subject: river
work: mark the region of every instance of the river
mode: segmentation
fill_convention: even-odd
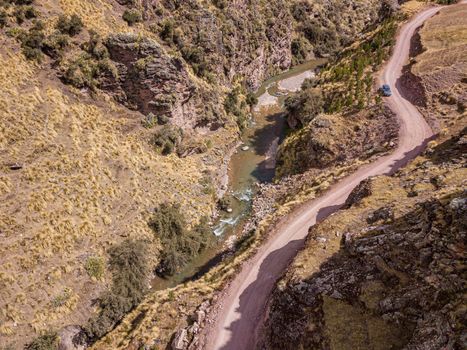
[[[242,136],[242,143],[231,159],[229,165],[229,189],[226,195],[230,200],[231,213],[223,212],[213,230],[214,236],[213,244],[195,259],[178,274],[166,279],[157,277],[152,280],[152,290],[160,290],[173,287],[185,281],[195,279],[203,274],[222,259],[228,241],[241,232],[243,224],[248,217],[255,190],[255,183],[272,181],[275,173],[275,157],[277,149],[285,134],[285,121],[283,117],[283,102],[288,95],[300,90],[303,81],[314,76],[316,68],[326,62],[323,58],[307,62],[294,67],[288,71],[275,76],[265,81],[256,93],[258,104],[254,107],[250,124]]]

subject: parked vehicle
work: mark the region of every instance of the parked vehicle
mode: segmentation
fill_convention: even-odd
[[[380,89],[381,94],[386,97],[388,97],[392,95],[392,92],[390,86],[388,84],[384,84]]]

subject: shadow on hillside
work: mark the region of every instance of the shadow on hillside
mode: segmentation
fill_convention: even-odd
[[[274,178],[275,172],[275,162],[277,147],[284,139],[285,120],[283,117],[283,113],[276,113],[267,116],[266,119],[269,123],[264,127],[255,131],[254,135],[252,137],[252,146],[256,154],[267,158],[258,164],[252,174],[259,182],[270,182]]]

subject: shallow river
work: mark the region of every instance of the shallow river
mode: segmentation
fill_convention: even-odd
[[[310,61],[295,67],[288,71],[266,80],[257,92],[258,103],[253,112],[253,117],[249,127],[242,136],[243,143],[232,157],[229,166],[229,190],[227,194],[231,199],[231,213],[222,213],[214,229],[215,240],[210,248],[206,250],[178,274],[167,279],[155,278],[152,284],[154,291],[172,287],[187,280],[195,279],[221,260],[226,241],[242,231],[242,224],[248,216],[251,206],[251,202],[254,195],[255,183],[272,181],[275,173],[275,156],[277,148],[282,140],[285,130],[285,123],[282,106],[284,99],[290,94],[299,90],[304,80],[314,76],[315,69],[326,62],[322,59]]]

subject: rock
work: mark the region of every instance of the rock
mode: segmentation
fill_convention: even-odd
[[[157,116],[166,123],[174,124],[184,129],[192,129],[200,122],[199,118],[203,118],[195,111],[200,100],[197,90],[181,60],[167,55],[157,42],[146,37],[142,38],[135,34],[120,34],[110,35],[105,44],[113,61],[117,63],[119,80],[110,79],[103,87],[120,102],[129,108],[137,110],[146,115],[152,114]]]
[[[249,150],[249,146],[245,145],[241,148],[243,152],[244,151],[248,151]]]
[[[192,335],[197,334],[198,334],[198,333],[200,329],[199,325],[196,321],[193,325],[188,328],[188,334]]]
[[[9,167],[10,170],[19,170],[23,168],[23,165],[19,163],[12,163],[14,164],[10,164]]]
[[[368,216],[368,217],[366,221],[370,224],[372,224],[378,221],[382,220],[386,221],[394,218],[394,214],[392,208],[388,207],[381,207]]]
[[[188,346],[187,330],[183,328],[178,331],[177,332],[173,340],[171,345],[173,350],[186,350]]]
[[[371,179],[366,179],[362,181],[361,181],[352,191],[346,200],[344,206],[345,208],[349,208],[354,205],[359,203],[362,199],[371,195]]]
[[[202,324],[205,319],[206,315],[205,311],[199,310],[196,313],[196,321],[198,324]]]
[[[232,213],[233,211],[233,209],[231,208],[227,208],[226,211],[228,213]]]
[[[87,348],[87,344],[85,343],[84,338],[81,327],[73,325],[69,325],[60,330],[58,333],[60,340],[59,347],[58,345],[58,350],[83,350]]]

